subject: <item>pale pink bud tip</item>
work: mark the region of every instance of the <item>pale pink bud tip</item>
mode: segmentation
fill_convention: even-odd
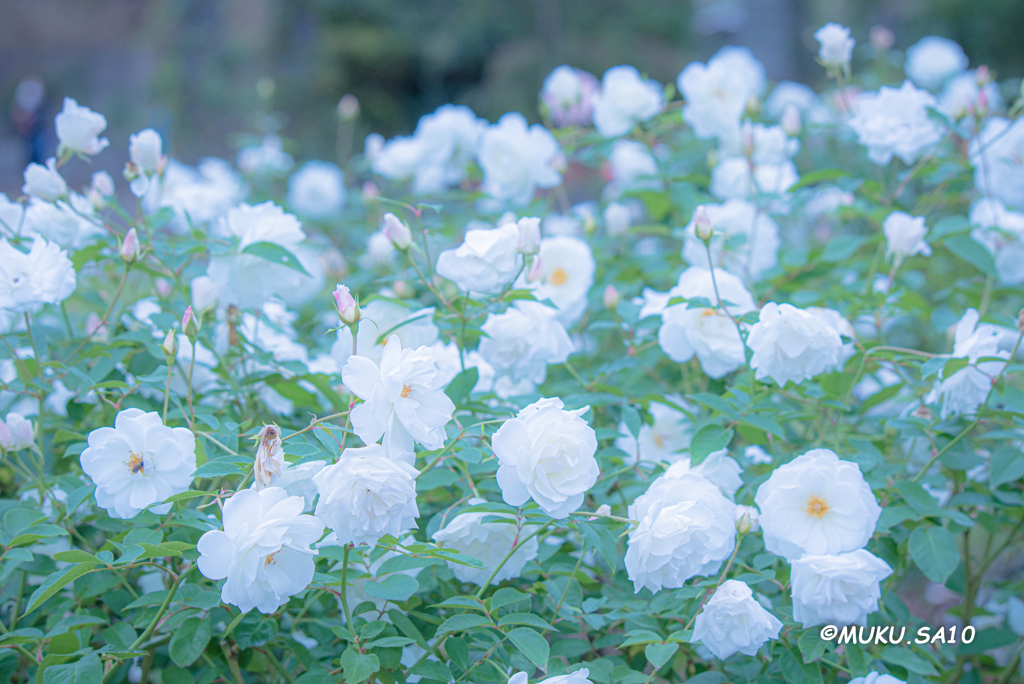
[[[123,261],[127,263],[132,263],[138,259],[141,254],[141,247],[138,235],[136,230],[133,226],[127,233],[121,245],[119,254]]]
[[[409,227],[390,211],[383,216],[383,233],[394,245],[398,250],[405,250],[409,248],[412,242],[412,236]]]
[[[358,304],[347,286],[339,284],[333,294],[341,321],[346,325],[350,325],[358,321],[360,317],[360,313]]]
[[[712,223],[705,207],[701,205],[697,207],[694,214],[695,230],[697,237],[703,241],[711,240],[714,230]]]
[[[518,232],[517,249],[520,253],[527,255],[537,254],[539,251],[541,239],[540,224],[540,219],[535,217],[523,217],[517,223]]]
[[[620,295],[617,289],[613,285],[609,284],[604,291],[603,298],[605,307],[610,310],[615,310],[620,302]]]
[[[532,263],[529,271],[527,277],[528,282],[534,282],[540,279],[543,275],[543,265],[539,256],[535,256]]]

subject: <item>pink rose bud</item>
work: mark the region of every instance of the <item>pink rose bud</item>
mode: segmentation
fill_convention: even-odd
[[[182,330],[193,343],[199,332],[200,328],[197,318],[194,314],[191,306],[189,306],[184,313],[182,320]]]
[[[704,242],[708,242],[711,238],[714,232],[714,228],[709,216],[704,205],[699,205],[695,211],[694,216],[695,230],[696,236]]]
[[[177,335],[173,329],[167,331],[164,341],[160,344],[161,348],[168,360],[175,358],[178,350]]]
[[[620,292],[610,283],[605,289],[603,295],[603,300],[606,308],[613,311],[616,309],[620,301]]]
[[[346,122],[354,120],[360,114],[360,105],[357,97],[353,94],[346,94],[341,98],[337,107],[338,115],[340,120]]]
[[[359,321],[361,316],[358,304],[354,297],[352,296],[348,287],[340,284],[338,284],[333,294],[341,321],[347,325],[351,325]]]
[[[801,118],[799,110],[793,103],[788,103],[784,110],[780,122],[783,129],[791,136],[795,136],[800,133],[802,126]]]
[[[132,227],[128,232],[122,242],[119,252],[121,259],[129,264],[137,260],[141,254],[141,247],[136,228]]]
[[[412,236],[409,227],[390,211],[383,216],[383,233],[392,243],[396,248],[403,251],[408,249],[412,242]]]
[[[518,234],[517,251],[525,255],[533,255],[539,252],[541,238],[540,225],[540,219],[535,217],[523,217],[517,222]]]
[[[166,298],[170,296],[173,290],[173,286],[171,282],[165,278],[157,278],[155,281],[155,289],[161,298]]]
[[[741,505],[736,507],[735,514],[735,523],[737,531],[741,534],[756,533],[760,528],[758,510],[752,506],[747,506]]]
[[[535,282],[542,278],[543,274],[543,267],[541,259],[539,255],[534,257],[529,271],[527,275],[527,282]]]
[[[987,65],[980,65],[975,72],[975,79],[979,86],[986,84],[992,80],[992,75]]]

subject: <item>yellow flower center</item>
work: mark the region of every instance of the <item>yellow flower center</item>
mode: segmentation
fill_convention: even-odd
[[[830,508],[826,500],[817,496],[811,496],[808,500],[804,510],[810,516],[821,520],[829,512]]]
[[[412,391],[412,387],[409,385],[403,385],[403,387],[400,396],[403,398],[408,398],[411,391]]]
[[[549,278],[550,283],[556,286],[561,286],[565,284],[567,280],[567,275],[563,269],[557,267],[551,274]]]
[[[665,444],[665,436],[662,434],[655,434],[654,439],[656,445],[660,448],[664,448]]]
[[[127,463],[127,465],[132,474],[144,474],[144,462],[142,457],[133,452],[130,459]]]
[[[273,557],[280,551],[277,551],[268,555],[265,560],[265,565],[276,565],[276,561]]]

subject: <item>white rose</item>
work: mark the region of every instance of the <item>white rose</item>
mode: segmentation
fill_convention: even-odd
[[[729,456],[727,448],[710,453],[697,467],[691,467],[691,457],[685,457],[672,464],[666,471],[664,475],[669,478],[678,477],[687,472],[692,472],[703,477],[716,486],[728,497],[732,498],[743,483],[741,476],[742,468],[736,460]]]
[[[194,169],[171,159],[158,183],[151,183],[150,191],[142,201],[147,213],[153,213],[163,206],[172,208],[177,216],[172,225],[178,233],[185,233],[193,226],[216,223],[228,210],[243,200],[248,193],[248,189],[239,174],[225,160],[214,158],[203,159]]]
[[[777,265],[779,248],[781,244],[778,224],[753,204],[741,199],[730,199],[722,204],[711,203],[703,205],[715,230],[710,247],[712,261],[716,267],[721,267],[744,278],[756,281]],[[694,216],[684,229],[683,259],[692,266],[710,267],[707,250],[704,243],[696,236]]]
[[[948,78],[967,69],[969,61],[961,46],[954,41],[938,36],[928,36],[921,39],[914,45],[907,49],[904,71],[918,86],[931,90],[938,90]]]
[[[567,674],[547,678],[535,684],[594,684],[589,679],[589,670],[585,668],[581,668]],[[510,677],[507,684],[528,684],[528,676],[526,672],[518,672]]]
[[[764,67],[746,47],[725,46],[705,64],[698,62],[693,62],[686,66],[678,76],[677,84],[686,104],[682,111],[682,117],[693,129],[695,135],[700,138],[717,137],[724,140],[735,139],[738,134],[740,121],[752,97],[759,97],[765,89],[766,79]]]
[[[384,534],[398,538],[402,532],[415,527],[415,520],[419,515],[416,500],[416,478],[419,472],[406,462],[391,460],[380,445],[373,444],[360,448],[347,448],[335,464],[324,467],[313,478],[320,496],[314,514],[336,533],[339,545],[349,543],[374,545]]]
[[[662,314],[662,324],[658,333],[658,342],[663,351],[674,361],[684,364],[696,355],[704,372],[711,378],[720,378],[746,364],[744,345],[733,319],[720,308],[700,307],[689,308],[686,302],[667,307]],[[670,298],[678,296],[687,299],[703,298],[713,305],[718,304],[714,285],[730,315],[737,318],[757,309],[752,296],[737,276],[716,268],[713,283],[710,270],[697,266],[692,266],[682,273],[676,286],[668,293]]]
[[[314,502],[318,494],[315,482],[313,480],[314,476],[326,465],[326,461],[318,460],[297,464],[285,463],[277,474],[271,477],[270,486],[275,486],[284,489],[289,496],[301,496],[304,501],[303,512],[312,512],[314,508]],[[253,489],[258,489],[254,484]]]
[[[51,202],[33,198],[26,209],[21,233],[23,237],[39,235],[67,249],[77,250],[94,243],[98,237],[107,235],[101,220],[95,215],[95,207],[89,199],[72,191],[66,198]]]
[[[881,509],[857,464],[839,459],[835,453],[827,449],[813,449],[773,471],[769,479],[758,488],[754,501],[761,511],[760,520],[766,550],[791,561],[805,554],[821,555],[842,553],[863,547],[873,534]]]
[[[68,194],[68,185],[56,169],[56,158],[48,158],[45,166],[35,163],[29,163],[24,172],[24,184],[21,190],[25,194],[48,202],[52,202]]]
[[[645,586],[655,593],[662,588],[677,588],[696,575],[707,576],[716,573],[735,548],[736,529],[733,521],[735,505],[727,499],[715,485],[696,473],[678,469],[674,473],[671,469],[657,479],[628,509],[628,516],[641,522],[629,535],[625,563],[629,579],[633,581],[636,594]]]
[[[906,684],[904,680],[901,680],[889,674],[884,674],[874,671],[863,677],[858,677],[850,680],[849,684]]]
[[[600,90],[600,83],[595,76],[587,72],[564,64],[554,69],[545,80],[539,95],[540,102],[546,107],[548,116],[556,127],[577,126],[588,126],[592,123],[593,103],[595,96]]]
[[[363,356],[350,356],[342,372],[342,379],[349,390],[365,402],[353,408],[350,415],[355,433],[367,444],[373,444],[383,437],[383,447],[390,458],[413,463],[416,442],[429,449],[441,449],[446,438],[444,427],[451,419],[455,406],[442,389],[449,378],[438,369],[433,352],[428,346],[403,350],[400,337],[389,335],[379,366]]]
[[[843,625],[857,624],[865,625],[867,616],[877,610],[880,596],[880,581],[892,574],[892,570],[888,564],[864,549],[859,549],[851,552],[834,555],[807,555],[792,561],[791,577],[794,620],[802,623],[805,628],[824,623]]]
[[[883,230],[887,243],[887,254],[894,256],[898,262],[909,256],[920,254],[927,256],[931,255],[931,248],[925,239],[928,229],[925,223],[925,217],[919,216],[915,217],[900,211],[895,211],[888,215],[883,223]]]
[[[624,135],[632,129],[635,123],[649,120],[658,114],[663,109],[663,97],[661,85],[653,81],[643,79],[638,70],[631,66],[616,66],[606,71],[602,79],[601,90],[594,98],[593,120],[597,130],[605,139]]]
[[[533,499],[544,513],[554,518],[564,518],[581,506],[586,492],[594,485],[599,475],[599,468],[595,457],[597,442],[595,432],[581,416],[589,410],[589,406],[571,411],[564,410],[564,405],[559,398],[543,398],[521,410],[515,418],[505,421],[492,437],[492,448],[499,462],[497,478],[505,503],[518,507]]]
[[[289,178],[288,199],[289,207],[299,215],[314,218],[322,218],[338,214],[344,205],[346,194],[343,172],[336,164],[313,160],[306,163]]]
[[[574,323],[582,316],[587,306],[587,295],[594,282],[596,263],[592,250],[588,243],[580,238],[564,235],[541,240],[539,252],[540,267],[537,280],[529,281],[524,274],[517,283],[517,287],[532,289],[537,301],[550,300],[559,309],[559,318],[566,326]]]
[[[497,124],[487,127],[481,137],[478,159],[483,175],[482,189],[496,199],[520,205],[530,204],[537,188],[552,188],[561,184],[562,176],[554,167],[559,151],[559,146],[553,135],[540,125],[528,126],[525,118],[519,113],[511,112],[502,116]]]
[[[148,128],[130,136],[129,149],[129,157],[139,170],[149,175],[160,170],[163,161],[161,136],[154,129]]]
[[[854,104],[855,114],[848,124],[857,133],[860,144],[868,148],[868,158],[877,165],[888,165],[894,155],[910,166],[928,149],[940,141],[943,135],[943,128],[929,117],[928,108],[938,105],[931,93],[916,89],[908,80],[899,88],[882,86],[877,93],[861,93]]]
[[[415,348],[432,345],[438,339],[439,331],[433,320],[435,311],[432,306],[411,312],[404,304],[388,299],[376,299],[360,307],[361,318],[355,348],[358,355],[379,363],[384,350],[383,342],[391,335],[397,335],[404,348]],[[337,338],[331,349],[331,355],[340,367],[346,363],[353,351],[353,339],[351,329],[345,325],[337,330]]]
[[[290,497],[282,488],[270,487],[258,492],[248,489],[237,492],[225,502],[222,515],[224,529],[206,532],[200,539],[197,546],[200,556],[197,562],[200,571],[205,577],[215,580],[226,579],[221,591],[221,601],[238,607],[244,613],[254,608],[265,614],[272,614],[293,595],[305,589],[312,580],[315,566],[313,557],[319,552],[310,548],[322,535],[324,527],[314,516],[302,514],[303,502],[302,497]]]
[[[119,411],[115,419],[115,427],[103,427],[92,431],[88,437],[88,447],[80,454],[80,462],[83,470],[96,486],[95,496],[98,505],[106,509],[109,517],[123,519],[133,518],[149,506],[188,489],[196,468],[195,437],[188,428],[172,428],[165,426],[157,412],[146,413],[136,407]],[[154,507],[153,512],[163,514],[169,511],[172,503]]]
[[[1024,118],[1019,118],[1013,121],[1000,117],[991,117],[979,134],[971,139],[969,147],[969,159],[975,170],[974,183],[981,196],[992,196],[1015,208],[1024,208]]]
[[[459,581],[481,585],[486,582],[508,552],[518,540],[526,537],[536,530],[536,526],[522,526],[514,517],[488,512],[465,512],[457,515],[443,528],[434,533],[432,537],[439,545],[479,559],[485,566],[481,569],[451,562],[447,563]],[[535,537],[517,548],[493,578],[490,584],[497,584],[520,576],[524,567],[538,555],[539,543]],[[482,499],[470,499],[470,506],[487,503]],[[503,523],[495,518],[508,521]]]
[[[66,252],[57,245],[37,236],[33,241],[30,251],[26,254],[7,242],[6,238],[0,238],[0,310],[23,313],[35,313],[46,304],[59,304],[70,296],[76,289],[76,275],[73,265]]]
[[[523,261],[518,253],[519,229],[516,223],[509,223],[493,229],[471,229],[466,231],[463,242],[458,248],[443,251],[438,257],[435,271],[440,275],[455,283],[461,291],[470,293],[497,294],[514,280],[523,267]]]
[[[479,355],[492,367],[498,376],[507,376],[514,384],[526,380],[538,385],[546,379],[548,364],[564,363],[576,349],[565,328],[557,319],[558,311],[537,302],[519,300],[502,314],[489,314],[481,328],[486,337],[480,340]]]
[[[30,448],[34,442],[34,431],[31,421],[16,412],[9,412],[5,421],[0,421],[0,445],[5,451],[12,452]]]
[[[850,37],[850,29],[830,21],[815,32],[814,37],[820,44],[818,56],[822,63],[830,67],[839,67],[849,64],[856,41]]]
[[[639,461],[671,463],[681,458],[681,452],[689,448],[693,426],[687,415],[673,406],[652,400],[648,410],[653,420],[652,424],[641,423],[638,437],[634,437],[629,431],[624,421],[619,424],[619,435],[613,445],[628,454],[627,463],[631,464]],[[692,407],[678,395],[670,395],[666,400],[692,411]]]
[[[610,236],[619,236],[626,233],[632,224],[632,211],[627,205],[617,202],[610,202],[603,212],[604,225],[606,233]]]
[[[980,318],[978,311],[972,308],[967,310],[955,328],[953,358],[966,358],[970,364],[958,370],[947,378],[940,368],[939,379],[925,400],[930,403],[941,403],[940,416],[944,421],[947,417],[959,415],[973,416],[992,391],[993,381],[1003,370],[1004,362],[996,361],[978,362],[983,357],[997,357],[1009,360],[1009,350],[999,349],[1003,334],[998,327],[990,325],[978,325]]]
[[[758,322],[752,326],[746,341],[753,353],[749,366],[756,371],[756,378],[760,380],[771,379],[781,387],[790,381],[799,384],[837,366],[844,351],[842,339],[838,331],[825,319],[791,305],[769,302],[761,309]]]
[[[264,176],[280,176],[289,171],[294,163],[293,158],[283,150],[282,142],[279,136],[273,134],[269,134],[264,136],[259,145],[248,146],[239,151],[237,161],[238,167],[244,174]]]
[[[60,154],[66,152],[93,155],[98,153],[109,145],[107,138],[99,139],[98,135],[104,131],[107,125],[106,119],[103,115],[93,111],[87,107],[81,106],[72,98],[66,97],[63,103],[63,109],[55,118],[55,128],[59,142]]]
[[[695,620],[691,644],[700,641],[719,659],[725,659],[737,652],[750,656],[756,655],[758,649],[771,639],[777,639],[783,624],[753,598],[752,590],[743,581],[725,580],[705,604]]]
[[[657,163],[649,148],[645,144],[630,140],[621,139],[615,141],[608,159],[608,167],[611,177],[606,193],[612,196],[617,196],[629,189],[653,189],[658,190],[662,188]]]
[[[955,121],[969,116],[982,118],[989,112],[1000,110],[1002,103],[1002,97],[997,83],[991,81],[979,86],[977,71],[963,73],[954,77],[947,82],[939,98],[939,109]],[[968,139],[973,137],[970,122],[963,122],[967,124],[961,129],[964,137]]]

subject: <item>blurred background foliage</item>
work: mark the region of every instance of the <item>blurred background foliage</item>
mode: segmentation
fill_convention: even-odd
[[[162,133],[173,154],[187,163],[212,154],[231,158],[247,135],[278,132],[296,158],[334,159],[338,137],[337,102],[344,93],[357,95],[362,109],[354,129],[343,132],[358,151],[366,134],[374,130],[388,136],[411,132],[420,116],[447,102],[466,104],[492,122],[506,111],[519,111],[536,121],[536,93],[551,68],[566,62],[600,75],[611,66],[627,62],[668,86],[689,60],[705,60],[724,44],[746,44],[766,65],[769,77],[823,85],[824,71],[814,61],[813,31],[828,19],[851,26],[860,46],[866,45],[870,27],[881,24],[893,30],[896,40],[891,59],[898,64],[903,50],[924,35],[939,34],[961,42],[974,65],[986,63],[1002,78],[1024,74],[1024,1],[1005,0],[455,0],[0,0],[0,96],[9,108],[20,79],[39,75],[47,87],[43,120],[49,127],[66,94],[107,115],[112,147],[71,184],[84,184],[86,173],[101,167],[116,173],[126,160],[118,158],[130,133],[149,125]],[[0,190],[17,197],[26,160],[25,144],[12,120],[6,116],[0,128]]]

